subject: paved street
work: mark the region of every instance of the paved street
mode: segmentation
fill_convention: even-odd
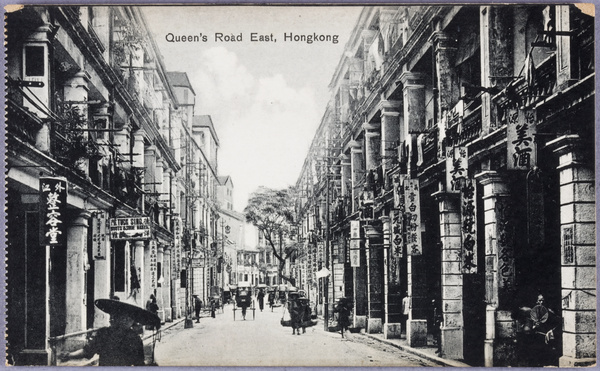
[[[279,325],[284,307],[275,308],[273,313],[267,308],[262,312],[256,309],[256,319],[252,321],[252,313],[249,309],[246,322],[242,320],[240,311],[236,312],[236,318],[234,322],[232,306],[228,304],[222,313],[218,313],[216,318],[202,318],[199,324],[194,322],[194,328],[184,329],[183,322],[164,331],[160,342],[156,344],[155,359],[159,366],[380,366],[414,367],[419,366],[440,366],[388,345],[377,342],[359,334],[349,334],[348,339],[342,339],[339,333],[324,332],[321,320],[316,326],[307,329],[306,335],[292,335],[292,328]]]

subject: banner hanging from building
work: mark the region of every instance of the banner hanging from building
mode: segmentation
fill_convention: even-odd
[[[535,137],[537,129],[536,124],[536,111],[533,109],[519,109],[515,108],[507,110],[507,170],[528,170],[537,165],[537,154],[535,142]]]
[[[446,161],[446,188],[447,192],[455,193],[459,193],[465,184],[468,174],[468,154],[467,147],[455,147],[448,150]]]
[[[111,240],[141,240],[148,239],[151,237],[149,217],[125,217],[121,218],[110,218],[110,234]]]
[[[462,223],[461,227],[462,243],[461,253],[462,259],[462,273],[467,274],[472,274],[477,273],[477,234],[476,230],[477,226],[476,207],[476,185],[474,179],[468,179],[461,191],[461,213]]]
[[[350,222],[350,261],[351,267],[360,267],[360,244],[361,240],[360,233],[360,221],[356,220],[354,220]]]
[[[107,215],[105,211],[101,211],[93,214],[92,219],[92,242],[93,260],[106,260],[107,242]]]
[[[399,259],[403,257],[404,238],[403,237],[403,218],[402,211],[398,210],[392,210],[392,221],[391,225],[392,231],[390,238],[391,238],[392,254],[392,258]]]
[[[406,229],[406,237],[407,255],[422,255],[421,232],[420,199],[419,192],[419,179],[406,179],[404,182],[405,209],[406,223],[405,221]]]
[[[66,246],[66,235],[65,214],[67,206],[68,184],[66,179],[61,177],[40,177],[40,201],[39,205],[40,219],[40,244],[43,246]]]

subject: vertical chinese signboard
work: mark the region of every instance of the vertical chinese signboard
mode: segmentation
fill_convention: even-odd
[[[157,245],[155,240],[150,240],[149,242],[150,264],[149,266],[150,270],[150,280],[151,288],[153,289],[157,288]]]
[[[40,215],[40,244],[43,246],[66,246],[66,227],[64,221],[67,204],[67,200],[68,184],[66,178],[54,177],[40,177],[40,203],[39,207]]]
[[[532,109],[523,110],[514,108],[507,111],[507,170],[528,170],[537,165],[537,156],[534,138],[536,133],[536,111]]]
[[[407,253],[410,255],[422,255],[421,232],[420,200],[419,191],[419,179],[406,179],[404,182],[405,210],[406,222],[406,239]]]
[[[465,183],[468,175],[468,153],[466,147],[455,147],[448,150],[446,162],[446,188],[447,192],[459,193]]]
[[[472,179],[468,179],[461,191],[461,215],[462,221],[461,225],[462,245],[462,273],[469,274],[477,273],[477,245],[476,241],[477,237],[476,228],[476,187],[475,183]]]
[[[107,229],[107,222],[106,213],[101,211],[94,214],[92,218],[92,246],[93,256],[94,260],[106,260]]]
[[[350,221],[350,259],[351,267],[360,267],[360,221],[356,220],[352,220],[354,221]]]
[[[514,287],[515,274],[514,263],[514,255],[512,233],[511,229],[509,226],[509,201],[503,198],[498,198],[495,205],[496,219],[496,225],[498,257],[498,284],[499,288],[505,291],[511,291]]]
[[[173,278],[176,279],[180,278],[180,273],[182,269],[181,259],[182,233],[182,222],[181,217],[177,217],[173,219],[174,227],[173,232],[174,230],[174,250],[172,253],[172,258],[173,262],[172,266],[173,274]]]

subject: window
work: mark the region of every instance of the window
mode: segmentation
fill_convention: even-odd
[[[44,68],[45,55],[45,51],[43,46],[30,46],[25,46],[25,76],[28,77],[44,76],[45,71]]]

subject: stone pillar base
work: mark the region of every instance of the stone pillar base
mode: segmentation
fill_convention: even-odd
[[[589,367],[597,363],[595,358],[575,358],[567,356],[563,356],[559,358],[559,366],[560,368],[583,367]]]
[[[367,322],[367,333],[381,333],[382,331],[382,320],[378,318],[369,318]]]
[[[356,328],[366,328],[367,321],[366,316],[358,316],[358,315],[354,317],[354,322],[353,327]]]
[[[401,338],[401,334],[402,326],[400,323],[385,323],[383,331],[385,340],[386,339],[388,339]]]
[[[171,322],[173,321],[172,312],[172,308],[168,307],[169,308],[164,308],[165,318],[165,322]]]
[[[165,322],[165,310],[163,309],[161,309],[157,311],[157,314],[162,324],[163,323]]]
[[[80,349],[84,347],[86,343],[86,338],[85,334],[83,335],[71,337],[65,339],[63,347],[64,349],[70,351],[68,352],[74,351]]]
[[[494,340],[492,339],[486,339],[484,342],[484,367],[493,367],[494,365],[493,359],[494,347]]]
[[[463,359],[463,329],[459,327],[447,327],[445,328],[441,328],[441,332],[442,356],[445,358],[458,360]]]
[[[46,366],[50,365],[51,359],[51,351],[48,349],[25,349],[18,353],[18,357],[17,362],[23,365],[32,365]]]
[[[427,345],[427,320],[407,320],[407,335],[408,345],[412,347],[423,347]]]

